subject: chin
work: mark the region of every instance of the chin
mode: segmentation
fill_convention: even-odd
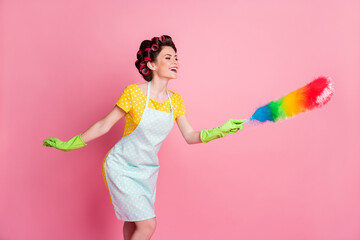
[[[173,77],[175,76],[167,76],[169,80],[174,79],[178,78],[176,77],[178,76]]]

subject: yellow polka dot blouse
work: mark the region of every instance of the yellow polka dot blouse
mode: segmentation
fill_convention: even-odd
[[[125,87],[125,89],[117,101],[116,105],[123,109],[126,113],[125,118],[125,127],[123,137],[127,136],[136,128],[140,121],[142,115],[145,108],[146,100],[147,96],[141,91],[137,84],[132,84]],[[181,95],[170,90],[167,91],[174,93],[171,97],[171,101],[174,113],[174,120],[181,115],[186,114],[185,104],[184,103]],[[170,104],[169,99],[162,103],[153,100],[149,97],[149,103],[148,107],[157,110],[165,112],[170,112]]]

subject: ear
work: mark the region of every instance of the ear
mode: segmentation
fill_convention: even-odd
[[[148,63],[147,61],[147,67],[152,70],[156,70],[156,66],[157,68],[156,64],[149,61]]]

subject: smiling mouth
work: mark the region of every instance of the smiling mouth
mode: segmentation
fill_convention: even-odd
[[[170,70],[174,72],[177,73],[177,70],[173,69]]]

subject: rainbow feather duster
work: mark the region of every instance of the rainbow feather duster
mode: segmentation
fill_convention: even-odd
[[[334,92],[333,84],[330,77],[320,76],[305,86],[292,92],[281,98],[275,101],[272,101],[266,105],[259,107],[251,117],[245,123],[261,124],[267,121],[275,122],[292,117],[302,112],[323,106],[325,104],[330,100]]]

